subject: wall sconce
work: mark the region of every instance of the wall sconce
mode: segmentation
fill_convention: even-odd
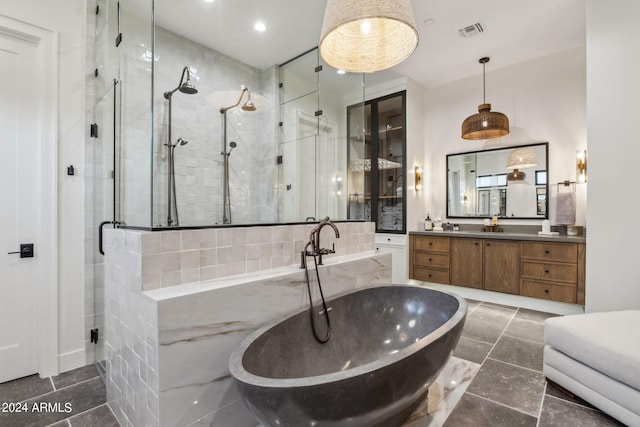
[[[334,179],[335,196],[341,196],[342,194],[343,184],[343,180],[341,176],[337,176]]]
[[[423,170],[420,166],[416,166],[415,169],[415,191],[417,192],[421,191],[422,187],[422,174]]]
[[[587,183],[587,150],[578,150],[576,153],[576,183]]]

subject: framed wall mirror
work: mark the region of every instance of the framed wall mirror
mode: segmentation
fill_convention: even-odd
[[[548,142],[469,152],[451,154],[447,155],[447,218],[483,218],[495,216],[502,218],[517,219],[548,219],[547,203],[548,199]]]

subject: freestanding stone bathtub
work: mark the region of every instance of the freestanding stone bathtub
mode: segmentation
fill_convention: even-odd
[[[428,389],[448,360],[460,336],[467,310],[466,300],[452,294],[416,286],[395,285],[369,288],[348,293],[329,301],[332,331],[330,341],[321,345],[312,335],[308,310],[303,310],[285,319],[261,328],[246,338],[232,353],[229,366],[246,404],[260,422],[266,426],[383,427],[400,426],[426,396]],[[315,320],[320,329],[324,326],[324,320],[320,318]]]

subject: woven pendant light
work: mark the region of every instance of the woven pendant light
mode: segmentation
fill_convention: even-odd
[[[485,64],[491,59],[488,57],[482,57],[479,61],[483,66],[483,104],[478,106],[478,113],[466,118],[462,124],[462,138],[470,140],[481,140],[497,138],[509,134],[509,121],[506,115],[498,112],[491,112],[491,104],[486,103]]]
[[[387,69],[406,59],[415,49],[418,43],[418,34],[411,5],[409,0],[328,0],[325,12],[319,47],[321,55],[325,62],[334,68],[350,72],[372,72]]]

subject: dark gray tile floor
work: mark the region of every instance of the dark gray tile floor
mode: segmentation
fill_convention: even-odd
[[[443,427],[574,427],[605,427],[622,425],[579,398],[567,394],[546,381],[542,372],[543,322],[552,314],[469,300],[469,310],[461,338],[454,352],[454,356],[480,364],[480,369],[445,422]],[[0,412],[0,427],[119,427],[118,423],[106,403],[106,394],[98,366],[90,365],[54,377],[41,379],[36,375],[0,384],[0,403],[21,403],[29,409],[26,413]],[[32,410],[41,406],[46,409],[40,412]]]
[[[542,372],[544,338],[543,340],[544,320],[554,315],[535,311],[469,300],[469,310],[460,341],[453,355],[482,365],[462,397],[445,422],[444,427],[509,427],[516,426],[549,427],[597,426],[602,427],[623,425],[577,397],[571,396],[547,382]]]
[[[0,426],[14,427],[45,427],[49,426],[62,427],[117,427],[118,423],[106,404],[106,395],[104,383],[95,365],[89,365],[84,367],[52,377],[44,378],[34,375],[0,384],[0,409]]]

